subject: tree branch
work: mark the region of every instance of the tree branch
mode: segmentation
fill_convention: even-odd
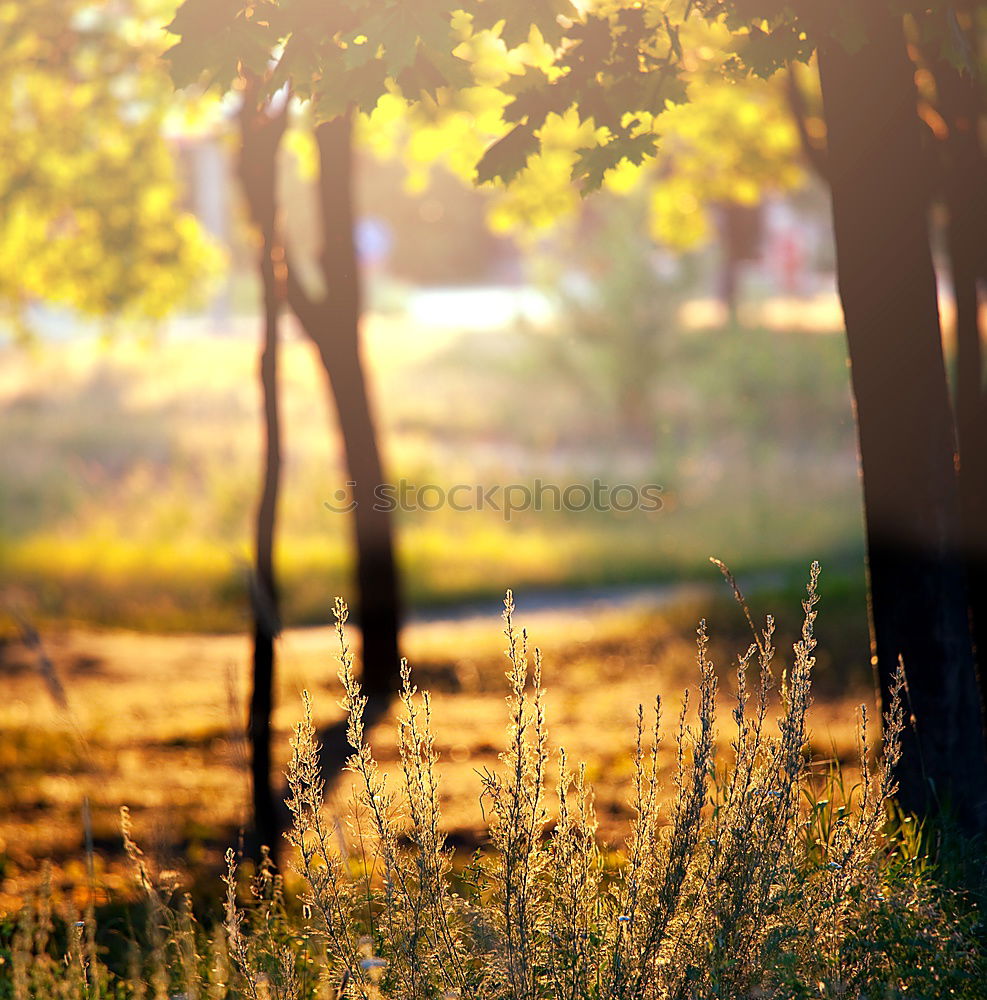
[[[808,115],[805,97],[800,88],[792,66],[787,70],[785,85],[788,104],[800,137],[803,152],[810,165],[823,180],[829,180],[829,162],[827,150],[815,143],[808,131],[807,122]]]
[[[298,277],[297,269],[291,256],[286,248],[285,255],[285,282],[287,302],[308,335],[313,337],[313,331],[318,328],[321,303],[310,296]]]

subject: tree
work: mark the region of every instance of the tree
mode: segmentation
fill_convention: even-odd
[[[734,56],[723,66],[726,75],[771,74],[792,60],[805,60],[818,50],[829,137],[827,172],[832,189],[840,284],[850,351],[864,485],[874,665],[885,700],[900,656],[910,677],[914,722],[898,774],[905,808],[929,811],[944,797],[967,828],[981,829],[987,821],[987,790],[983,722],[970,634],[954,456],[956,439],[945,374],[928,229],[929,177],[923,166],[914,78],[903,32],[903,5],[833,3],[821,6],[759,2],[706,3],[653,1],[645,3],[600,3],[567,33],[570,44],[559,49],[555,77],[536,76],[505,111],[515,126],[483,158],[494,173],[508,180],[538,144],[546,109],[578,108],[579,116],[604,126],[574,164],[573,179],[594,187],[624,159],[641,160],[650,154],[671,84],[682,76],[682,35],[691,18],[700,18],[731,34]]]
[[[964,536],[964,549],[971,604],[971,623],[982,671],[987,657],[987,503],[987,389],[985,385],[980,311],[982,286],[987,280],[987,160],[977,130],[984,117],[983,68],[976,65],[972,57],[977,48],[974,4],[958,5],[964,24],[954,20],[955,30],[965,49],[959,66],[931,45],[926,53],[926,63],[931,69],[935,89],[934,106],[927,109],[931,137],[940,159],[940,197],[947,212],[946,237],[955,305],[956,359],[955,402],[956,424],[961,460],[959,484]]]
[[[318,201],[324,246],[318,262],[319,292],[309,291],[289,250],[284,263],[287,301],[318,352],[334,398],[352,489],[359,614],[363,637],[364,688],[372,698],[386,701],[398,685],[400,601],[390,514],[376,508],[374,491],[384,480],[359,343],[361,288],[353,238],[352,137],[354,113],[373,108],[381,96],[400,86],[414,93],[431,93],[453,75],[469,83],[464,63],[452,56],[453,28],[443,5],[358,2],[330,6],[185,0],[168,29],[180,39],[168,52],[173,78],[179,87],[199,82],[227,91],[248,72],[265,82],[258,98],[263,100],[282,88],[311,103],[319,158]]]
[[[846,323],[857,417],[866,516],[873,652],[883,695],[887,699],[898,657],[905,662],[915,726],[907,730],[899,777],[902,801],[907,809],[929,811],[931,795],[948,796],[956,813],[973,829],[984,824],[984,731],[971,638],[961,545],[959,498],[954,463],[956,440],[942,350],[935,277],[928,233],[928,174],[908,167],[923,160],[912,64],[908,57],[900,19],[881,13],[868,26],[867,42],[853,52],[832,41],[820,47],[819,63],[828,132],[827,154],[836,239],[840,293]]]
[[[273,708],[274,640],[280,627],[272,551],[280,460],[280,437],[276,382],[277,318],[281,303],[285,300],[316,347],[336,409],[352,491],[357,585],[363,641],[363,688],[371,700],[371,717],[382,710],[396,689],[399,663],[400,598],[390,514],[375,506],[375,488],[384,478],[360,351],[361,288],[353,234],[352,121],[349,113],[317,127],[319,212],[323,242],[319,265],[324,293],[313,296],[300,281],[296,264],[289,259],[279,230],[275,180],[276,157],[288,110],[287,94],[272,118],[258,105],[258,78],[250,77],[242,106],[241,177],[251,212],[262,236],[259,264],[265,301],[265,338],[260,371],[265,403],[266,444],[264,485],[257,517],[253,677],[250,724],[254,816],[258,841],[276,849],[280,824],[271,788],[271,712]],[[337,772],[346,754],[326,754],[326,763]]]
[[[263,402],[264,440],[262,487],[255,521],[255,569],[251,590],[251,607],[254,621],[252,683],[248,730],[251,755],[253,815],[258,844],[268,845],[276,854],[280,839],[280,825],[271,785],[271,728],[275,659],[275,641],[281,629],[278,591],[274,567],[274,541],[281,468],[281,427],[278,390],[278,354],[279,318],[285,297],[284,251],[278,226],[277,193],[277,156],[289,112],[286,101],[274,109],[260,106],[257,98],[258,80],[247,79],[240,115],[240,154],[238,173],[253,224],[259,234],[258,269],[261,280],[264,314],[259,371]]]
[[[31,329],[30,306],[43,302],[111,322],[154,321],[202,293],[220,260],[191,214],[182,210],[173,163],[164,135],[166,118],[175,101],[159,61],[161,48],[148,26],[149,6],[137,0],[121,0],[100,8],[79,0],[44,0],[29,4],[6,0],[0,3],[0,244],[0,303],[9,320],[26,335]]]
[[[599,0],[576,9],[564,0],[473,0],[452,7],[437,0],[408,4],[391,1],[369,5],[355,2],[331,13],[305,5],[267,4],[261,19],[249,8],[228,32],[249,32],[251,19],[284,47],[279,65],[305,81],[298,91],[327,120],[351,105],[367,111],[394,89],[431,104],[464,85],[454,59],[480,38],[514,60],[501,89],[506,133],[489,147],[478,164],[478,179],[512,183],[542,153],[552,152],[552,137],[560,121],[581,137],[570,159],[569,178],[584,193],[600,187],[610,173],[654,159],[667,112],[703,96],[688,80],[688,44],[691,31],[713,32],[724,55],[715,67],[725,81],[771,76],[790,63],[819,54],[830,143],[827,159],[832,184],[839,273],[851,359],[865,497],[874,665],[885,696],[899,658],[904,658],[914,696],[911,705],[916,723],[899,772],[905,807],[927,810],[944,797],[969,829],[987,826],[987,765],[970,632],[955,465],[956,437],[946,383],[927,221],[928,194],[919,138],[915,86],[901,23],[906,12],[919,27],[926,6],[915,0],[835,1],[825,4],[779,0]],[[940,11],[935,25],[940,41],[949,37],[949,11]]]
[[[251,136],[259,141],[266,172],[251,205],[268,249],[262,249],[260,263],[265,288],[268,340],[276,317],[271,302],[282,281],[285,299],[318,352],[335,405],[350,481],[356,560],[357,601],[363,641],[363,689],[371,700],[371,717],[385,707],[398,686],[401,604],[391,515],[376,504],[376,488],[385,482],[360,348],[361,284],[354,240],[353,193],[353,119],[355,111],[374,104],[399,77],[408,87],[434,87],[438,62],[456,66],[446,44],[450,24],[425,12],[355,3],[326,10],[303,5],[185,0],[168,29],[180,39],[168,51],[173,80],[180,88],[199,82],[223,91],[245,87],[243,177],[247,182],[254,153],[246,149]],[[295,93],[309,100],[319,119],[313,130],[318,153],[317,196],[323,243],[318,263],[319,291],[311,291],[300,276],[298,263],[286,251],[276,263],[270,250],[285,243],[276,233],[276,206],[273,199],[273,165],[280,133],[258,120],[255,109],[280,90],[286,102]],[[260,374],[265,388],[268,449],[264,497],[258,514],[254,673],[251,722],[255,817],[260,837],[275,846],[270,779],[270,721],[276,593],[271,553],[278,459],[274,356],[276,345],[271,339]],[[339,768],[346,753],[325,755]]]
[[[325,293],[316,297],[307,292],[293,267],[287,266],[287,300],[317,349],[333,395],[351,481],[363,663],[362,685],[369,698],[385,703],[396,690],[399,677],[398,634],[401,614],[391,514],[376,503],[375,488],[385,482],[360,348],[359,329],[362,301],[358,264],[354,242],[352,114],[347,113],[316,126],[315,135],[319,153],[319,201],[324,243],[319,263]]]

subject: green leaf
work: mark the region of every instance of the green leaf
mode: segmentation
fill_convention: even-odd
[[[523,170],[529,157],[539,149],[539,142],[530,125],[519,124],[488,148],[477,166],[477,182],[484,183],[499,179],[507,183]]]
[[[397,77],[397,81],[404,94],[424,94],[436,101],[439,90],[452,85],[452,81],[432,60],[420,50],[415,57],[414,64]]]
[[[230,26],[245,6],[242,0],[184,0],[177,10],[174,19],[165,27],[167,31],[176,35],[193,38],[207,36],[214,36]]]
[[[639,136],[618,138],[602,146],[586,147],[578,150],[578,158],[572,169],[571,176],[573,182],[580,184],[584,195],[596,190],[602,185],[606,172],[626,160],[639,165],[646,157],[655,155],[657,138],[649,134]]]
[[[204,72],[202,53],[201,48],[183,40],[172,46],[163,53],[163,58],[168,64],[170,77],[176,89],[182,89],[198,82]]]
[[[503,116],[506,121],[513,123],[525,121],[533,129],[539,128],[550,113],[560,113],[572,104],[572,96],[564,77],[559,82],[551,82],[541,69],[529,67],[526,73],[516,82],[515,98],[503,109]]]
[[[758,26],[752,26],[747,36],[738,43],[738,53],[749,70],[758,76],[766,79],[793,61],[804,61],[811,55],[812,47],[807,41],[799,37],[800,31],[798,25],[793,23],[784,23],[767,32]]]
[[[286,42],[280,58],[271,78],[270,91],[275,91],[291,80],[293,87],[299,96],[304,95],[319,72],[320,62],[320,54],[317,46],[309,36],[302,34],[292,34]]]
[[[375,59],[353,69],[347,69],[340,57],[323,67],[322,75],[314,89],[313,98],[313,111],[317,121],[331,120],[355,107],[363,111],[371,112],[386,89],[387,76],[383,61]]]
[[[377,52],[377,46],[383,46],[383,57],[388,75],[394,77],[413,66],[419,47],[446,51],[450,46],[450,25],[447,8],[437,6],[434,0],[398,0],[381,9],[373,16],[363,21],[353,34],[365,34],[369,40],[368,46],[371,52]]]
[[[580,79],[594,74],[604,67],[613,49],[613,40],[612,27],[607,17],[593,16],[574,26],[567,36],[575,42],[568,54],[565,64],[571,67],[574,76]]]
[[[501,37],[508,48],[513,48],[527,41],[532,26],[537,27],[547,42],[557,45],[564,33],[558,17],[577,19],[578,13],[570,0],[484,0],[467,6],[474,17],[474,28],[478,30],[492,29],[502,22]]]
[[[270,24],[263,15],[273,8],[267,2],[247,8],[238,0],[223,0],[213,3],[208,0],[185,0],[167,30],[180,36],[180,41],[164,53],[175,86],[181,88],[205,79],[209,84],[226,90],[238,75],[241,65],[261,75],[267,70],[275,37]]]

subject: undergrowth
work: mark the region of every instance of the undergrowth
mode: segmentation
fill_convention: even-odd
[[[806,722],[814,657],[818,566],[812,566],[802,631],[786,669],[777,670],[771,617],[737,661],[730,760],[716,759],[717,688],[704,621],[697,636],[698,693],[693,706],[686,692],[669,752],[662,747],[661,703],[639,711],[634,745],[633,822],[620,850],[600,845],[586,770],[549,745],[539,652],[516,625],[510,593],[504,611],[509,690],[507,740],[499,768],[479,774],[488,841],[467,866],[457,865],[443,833],[429,694],[417,690],[403,662],[398,729],[400,773],[388,775],[377,766],[364,726],[365,705],[345,629],[347,607],[338,600],[335,608],[354,792],[345,820],[327,815],[310,700],[295,731],[288,773],[292,865],[287,881],[267,859],[245,880],[232,850],[227,855],[225,918],[209,931],[196,922],[189,896],[153,878],[124,815],[124,841],[146,901],[146,927],[134,939],[127,967],[110,971],[98,946],[93,912],[55,916],[46,893],[19,921],[9,950],[7,994],[15,999],[116,997],[161,1000],[340,998],[559,1000],[656,1000],[660,998],[981,997],[987,976],[974,904],[938,884],[912,820],[895,811],[893,775],[905,723],[900,670],[876,754],[866,710],[860,712],[860,782],[848,789],[839,770],[821,770],[808,759]]]

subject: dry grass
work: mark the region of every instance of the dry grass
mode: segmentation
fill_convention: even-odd
[[[65,885],[79,874],[77,859],[84,846],[82,801],[90,801],[99,864],[110,884],[122,888],[117,815],[120,804],[130,805],[141,840],[163,863],[202,872],[214,868],[245,818],[248,789],[242,733],[249,658],[247,639],[234,636],[154,636],[115,631],[74,631],[54,633],[44,644],[67,694],[69,712],[58,707],[31,651],[13,642],[4,649],[5,696],[0,708],[0,854],[4,861],[0,911],[14,908],[38,877],[41,858],[53,859]],[[691,632],[700,613],[711,614],[725,625],[713,634],[713,657],[722,669],[724,700],[730,697],[729,667],[736,644],[745,642],[742,618],[728,605],[697,601],[661,611],[536,612],[525,616],[546,652],[543,668],[547,709],[554,736],[576,760],[583,760],[596,790],[601,835],[613,838],[628,819],[627,792],[634,772],[627,734],[633,729],[637,705],[659,694],[670,700],[694,680]],[[503,642],[487,617],[413,625],[406,630],[404,647],[415,669],[415,682],[432,690],[436,746],[442,757],[444,824],[453,841],[468,850],[479,842],[482,827],[476,770],[496,764],[504,722]],[[279,770],[287,762],[288,734],[296,718],[302,689],[314,692],[320,726],[340,718],[331,633],[325,628],[287,631],[280,642],[276,723]],[[833,681],[810,715],[812,745],[818,755],[854,759],[854,712],[860,691],[833,697]],[[372,732],[373,749],[383,767],[396,767],[399,757],[394,728],[385,721]],[[795,637],[798,623],[791,614],[782,618],[783,642]],[[666,747],[660,761],[663,772],[671,766],[673,753]],[[823,657],[819,670],[823,678],[833,669]],[[842,629],[830,626],[824,633],[835,641]],[[867,653],[858,629],[859,659]]]
[[[101,1000],[107,998],[298,1000],[386,1000],[706,1000],[710,998],[979,997],[985,971],[975,910],[960,894],[935,882],[914,833],[893,819],[894,772],[905,720],[898,677],[876,758],[865,714],[859,719],[858,774],[852,789],[838,773],[820,774],[810,762],[808,717],[814,656],[818,566],[813,566],[798,639],[786,664],[776,663],[774,622],[770,617],[735,663],[731,722],[724,722],[705,620],[697,628],[695,709],[684,702],[676,725],[662,725],[662,702],[656,705],[653,727],[641,706],[630,728],[629,815],[613,848],[600,838],[594,789],[585,770],[550,741],[541,655],[517,626],[510,592],[504,610],[508,691],[506,744],[479,776],[485,808],[483,849],[464,867],[458,866],[443,823],[441,738],[432,725],[438,707],[415,687],[405,664],[397,720],[397,761],[382,761],[378,740],[368,733],[343,602],[336,603],[337,636],[352,785],[345,812],[325,808],[315,724],[307,692],[287,767],[294,875],[284,878],[263,859],[244,893],[234,849],[228,850],[223,923],[201,926],[173,871],[156,874],[136,842],[130,811],[123,811],[123,845],[144,899],[143,931],[131,932],[127,960],[106,963],[92,895],[74,907],[56,898],[49,884],[6,930],[13,1000]],[[670,767],[661,741],[670,727]]]

